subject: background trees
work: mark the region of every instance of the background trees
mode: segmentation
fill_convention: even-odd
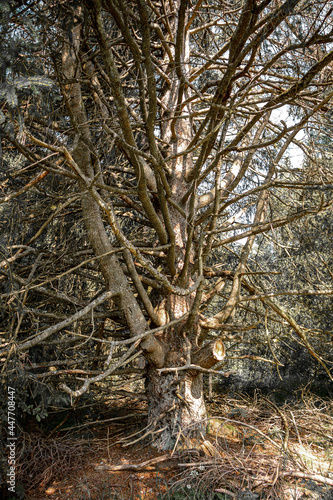
[[[11,29],[1,34],[5,44],[15,48],[9,61],[3,64],[1,123],[3,139],[2,200],[4,224],[2,274],[3,294],[3,371],[24,378],[26,384],[43,384],[52,400],[52,381],[60,382],[62,392],[73,397],[82,395],[93,385],[112,377],[139,371],[132,363],[143,354],[149,410],[148,430],[161,448],[172,448],[179,431],[203,429],[200,423],[205,414],[201,376],[225,357],[224,340],[231,358],[236,344],[244,343],[248,356],[262,358],[251,351],[257,340],[267,342],[271,363],[280,366],[274,341],[284,334],[293,335],[330,376],[330,363],[312,346],[312,335],[325,343],[332,333],[310,315],[312,301],[319,300],[331,305],[332,275],[329,257],[314,244],[310,255],[300,245],[319,224],[330,224],[332,169],[326,159],[329,128],[323,117],[331,115],[333,41],[330,4],[299,1],[192,2],[184,1],[132,2],[87,0],[83,2],[23,2],[14,8],[9,1],[2,11]],[[292,144],[302,148],[305,160],[297,164],[288,158]],[[299,302],[308,300],[306,316]]]

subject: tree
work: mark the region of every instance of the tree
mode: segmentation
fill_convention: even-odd
[[[13,254],[5,256],[2,274],[12,288],[2,295],[7,298],[7,329],[12,334],[0,355],[30,355],[46,343],[51,366],[61,365],[62,389],[73,397],[82,395],[92,385],[122,372],[139,351],[146,359],[145,373],[149,412],[148,429],[158,447],[170,450],[180,436],[204,434],[205,409],[202,377],[225,358],[224,340],[247,336],[256,337],[256,331],[290,327],[329,374],[329,368],[313,350],[304,329],[274,297],[284,294],[330,296],[333,288],[318,286],[300,290],[276,290],[269,270],[253,257],[263,234],[274,236],[280,228],[330,208],[331,169],[314,180],[308,177],[309,164],[296,169],[282,160],[302,129],[315,129],[322,113],[329,111],[332,93],[332,31],[330,2],[256,0],[192,2],[185,0],[156,1],[86,0],[65,2],[21,2],[27,19],[26,25],[13,15],[11,25],[44,46],[38,53],[28,52],[29,65],[18,75],[6,69],[4,86],[11,84],[18,101],[13,107],[4,93],[1,118],[5,152],[14,147],[27,162],[7,175],[12,187],[0,201],[8,204],[19,198],[29,212],[31,201],[39,199],[45,221],[35,230],[36,215],[23,223],[27,230],[20,243],[10,241]],[[71,221],[79,225],[78,208],[84,224],[84,233],[69,236],[81,247],[73,250],[68,242]],[[52,80],[55,86],[40,95],[30,84],[42,76]],[[63,345],[69,345],[73,370],[66,368]],[[30,87],[23,95],[16,77],[28,77]],[[309,187],[322,196],[301,198]],[[95,359],[90,371],[88,351],[93,346]],[[80,364],[75,349],[80,349],[85,356]],[[286,122],[278,118],[281,110],[288,113]],[[70,378],[82,372],[83,383]],[[71,207],[70,220],[63,212]],[[72,287],[69,293],[64,293],[63,286]]]

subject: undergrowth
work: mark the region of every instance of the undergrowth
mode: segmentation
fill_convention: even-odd
[[[69,430],[64,438],[61,433],[50,438],[24,433],[19,440],[17,451],[18,461],[18,479],[26,491],[26,498],[47,498],[43,496],[30,497],[31,493],[46,491],[51,485],[73,484],[71,499],[76,500],[270,500],[293,500],[297,497],[312,500],[333,500],[333,402],[310,394],[302,395],[297,404],[277,406],[265,397],[251,398],[242,394],[232,396],[219,396],[211,400],[209,407],[210,416],[207,420],[209,433],[204,446],[192,453],[182,451],[172,457],[175,463],[167,469],[168,482],[158,479],[158,467],[147,469],[147,477],[156,477],[155,486],[150,483],[152,494],[141,493],[136,486],[137,473],[124,471],[120,476],[104,475],[93,466],[91,456],[97,457],[93,461],[116,465],[122,463],[125,456],[122,448],[118,444],[118,454],[114,454],[113,444],[109,445],[109,437],[113,434],[115,443],[118,435],[125,435],[129,430],[129,420],[121,422],[117,419],[106,427],[97,421],[89,429],[95,428],[95,435],[92,440],[80,439],[76,426],[72,436]],[[149,450],[148,443],[142,443],[142,452],[134,456],[128,448],[129,465],[143,463]],[[129,477],[134,485],[132,489],[125,484]],[[118,478],[112,484],[112,477]],[[79,481],[79,476],[85,478]]]

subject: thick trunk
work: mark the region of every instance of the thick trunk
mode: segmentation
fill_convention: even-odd
[[[176,444],[186,447],[193,445],[193,438],[201,439],[206,431],[206,412],[203,388],[203,374],[194,369],[175,371],[176,366],[180,368],[190,361],[194,365],[205,368],[210,368],[223,359],[225,355],[224,344],[219,340],[213,341],[201,349],[197,350],[190,359],[186,350],[188,343],[181,346],[178,338],[176,344],[168,353],[165,359],[165,365],[171,367],[170,371],[159,371],[152,364],[148,365],[146,380],[146,390],[148,401],[148,423],[154,446],[164,450],[174,448]]]
[[[165,116],[161,121],[161,137],[165,143],[169,145],[169,154],[176,155],[170,164],[171,174],[169,183],[172,199],[181,207],[182,212],[172,205],[168,205],[168,217],[171,227],[170,235],[169,266],[168,273],[173,276],[176,284],[184,288],[192,285],[197,276],[192,271],[195,258],[193,218],[195,210],[192,197],[185,198],[190,186],[185,179],[193,167],[193,154],[180,155],[188,148],[192,138],[192,128],[190,118],[182,116],[183,109],[179,105],[180,100],[190,97],[190,90],[184,87],[184,76],[191,70],[188,64],[189,50],[189,40],[184,29],[187,20],[183,2],[176,2],[177,15],[170,17],[170,24],[176,43],[173,54],[176,64],[175,72],[169,75],[171,83],[170,87],[163,97]],[[198,341],[199,337],[198,325],[188,325],[185,321],[181,321],[173,331],[165,330],[161,336],[165,347],[166,354],[163,368],[170,371],[158,371],[152,364],[147,365],[146,387],[148,402],[148,423],[155,446],[161,449],[172,449],[176,443],[188,442],[189,437],[200,438],[205,432],[206,411],[203,390],[203,374],[196,370],[175,370],[189,363],[194,364],[194,353],[199,351]],[[167,295],[158,305],[157,312],[162,321],[166,323],[182,317],[192,311],[196,293],[188,296]],[[210,351],[200,356],[198,366],[212,367],[217,361]],[[211,358],[206,362],[207,357]]]
[[[146,387],[148,402],[148,420],[152,433],[153,445],[162,450],[173,449],[177,442],[181,443],[193,437],[200,438],[205,432],[205,425],[206,411],[203,393],[203,378],[201,373],[185,372],[185,371],[165,373],[159,374],[153,366],[149,365],[146,381]]]

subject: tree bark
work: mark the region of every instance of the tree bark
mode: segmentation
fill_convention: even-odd
[[[203,393],[203,377],[201,373],[186,372],[182,371],[178,373],[173,372],[160,375],[152,365],[149,365],[147,372],[146,385],[148,400],[148,421],[150,426],[153,445],[162,450],[173,449],[177,441],[181,442],[188,437],[192,437],[201,438],[205,431],[206,425],[204,421],[206,417],[206,411]]]
[[[166,363],[171,365],[173,371],[160,373],[150,364],[147,371],[146,386],[148,401],[148,421],[151,426],[152,436],[157,447],[163,450],[174,448],[177,440],[181,442],[190,438],[202,438],[206,431],[206,412],[203,389],[203,374],[195,370],[183,370],[175,371],[175,366],[181,368],[188,360],[185,355],[181,355],[180,351],[171,349],[166,357]],[[225,358],[225,349],[221,340],[214,340],[196,352],[191,359],[191,363],[203,368],[210,368]]]

